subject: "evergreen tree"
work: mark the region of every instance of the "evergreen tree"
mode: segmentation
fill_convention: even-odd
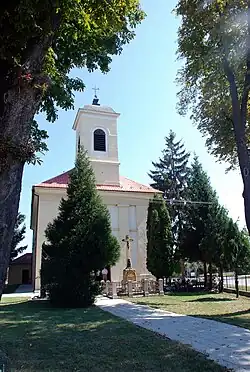
[[[108,211],[96,189],[94,173],[86,154],[80,150],[76,162],[75,167],[70,176],[70,181],[67,190],[67,199],[62,199],[59,208],[59,213],[53,222],[49,224],[46,230],[47,243],[43,247],[45,255],[48,259],[43,260],[42,269],[42,281],[48,291],[51,302],[56,305],[77,307],[80,306],[88,306],[93,304],[95,297],[98,293],[99,286],[96,281],[95,273],[99,270],[110,265],[114,265],[118,260],[120,252],[120,247],[116,238],[112,235],[111,228],[110,217]]]
[[[200,246],[202,256],[207,260],[205,261],[209,264],[208,268],[209,272],[209,283],[208,287],[211,291],[212,287],[212,280],[213,268],[215,264],[218,266],[223,265],[224,239],[223,230],[224,232],[227,225],[227,213],[224,217],[224,209],[220,205],[217,197],[215,192],[213,191],[211,200],[211,204],[209,205],[207,217],[205,223],[204,235],[201,241]]]
[[[180,240],[180,236],[185,219],[185,212],[181,204],[175,204],[174,199],[178,200],[186,198],[186,188],[189,171],[188,164],[190,154],[185,150],[184,145],[181,140],[177,141],[176,139],[176,135],[171,129],[168,137],[165,137],[166,145],[165,143],[165,148],[162,152],[162,156],[158,162],[152,162],[155,169],[150,171],[149,175],[153,181],[151,186],[163,192],[166,198],[170,200],[169,207],[169,212],[172,223],[174,240],[177,247],[178,248]]]
[[[147,268],[152,274],[158,278],[166,277],[170,277],[172,275],[174,268],[174,261],[173,238],[171,228],[171,223],[168,211],[165,203],[162,197],[155,195],[152,201],[150,201],[148,209],[147,228]]]
[[[160,158],[158,162],[152,162],[155,169],[150,171],[149,175],[153,181],[152,186],[157,189],[165,193],[166,197],[169,199],[178,199],[182,197],[185,191],[188,173],[188,163],[190,154],[185,151],[184,145],[181,140],[175,141],[176,135],[171,129],[169,135],[169,136],[165,138],[166,143],[165,148],[162,152],[162,158]]]
[[[214,217],[214,227],[212,231],[212,236],[214,236],[213,262],[219,270],[220,280],[220,289],[219,287],[220,292],[223,292],[223,287],[224,279],[223,275],[224,271],[228,266],[225,253],[227,244],[227,231],[229,219],[228,212],[223,206],[217,206],[217,212]]]
[[[217,204],[217,198],[214,191],[211,186],[209,178],[203,169],[201,164],[199,161],[197,156],[195,156],[191,166],[190,174],[188,180],[186,193],[188,201],[186,205],[186,224],[185,224],[182,232],[180,249],[182,257],[191,261],[199,261],[203,262],[204,268],[205,286],[207,286],[207,263],[211,262],[212,257],[210,236],[210,232],[213,227],[213,218],[216,212]]]
[[[24,238],[25,237],[26,229],[26,225],[24,224],[25,218],[25,216],[19,212],[16,221],[15,226],[14,233],[11,245],[11,252],[10,261],[11,261],[18,256],[18,254],[22,253],[23,251],[27,249],[27,245],[23,246],[21,246],[19,245]]]

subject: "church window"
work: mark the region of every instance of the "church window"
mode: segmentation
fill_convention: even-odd
[[[96,129],[94,132],[94,151],[100,151],[105,152],[106,150],[106,137],[105,132],[101,129]]]

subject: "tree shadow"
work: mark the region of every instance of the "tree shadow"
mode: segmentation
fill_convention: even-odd
[[[250,310],[246,310],[224,314],[219,314],[214,316],[203,314],[198,314],[186,316],[169,312],[159,311],[147,306],[146,307],[144,301],[141,306],[126,303],[118,304],[112,304],[103,305],[103,308],[115,315],[127,318],[136,324],[149,329],[157,329],[157,332],[170,338],[192,346],[197,350],[207,355],[212,359],[227,363],[229,366],[228,372],[231,368],[238,370],[244,369],[245,365],[249,366],[250,354],[250,330],[245,328],[250,328],[250,319],[236,319],[238,317],[250,314]],[[222,322],[231,324],[225,326]],[[230,326],[233,324],[240,327]],[[201,318],[198,323],[197,318]],[[193,370],[199,370],[194,368]],[[233,359],[231,357],[232,353]]]
[[[209,297],[205,297],[207,298],[203,298],[190,300],[187,302],[222,302],[235,301],[235,299],[229,298],[219,298]]]
[[[242,310],[234,312],[228,313],[224,313],[213,315],[204,314],[200,314],[190,315],[193,317],[203,318],[218,321],[225,323],[231,324],[243,328],[250,330],[250,309],[246,309],[248,310]],[[249,315],[249,317],[245,316]]]
[[[23,302],[17,303],[7,303],[0,307],[0,348],[5,356],[9,366],[5,371],[17,372],[23,370],[32,372],[39,371],[87,371],[91,370],[95,372],[112,371],[124,372],[129,370],[145,372],[161,370],[175,372],[182,370],[186,372],[192,372],[195,365],[199,365],[199,369],[205,372],[213,371],[220,372],[225,370],[220,367],[209,362],[200,354],[184,347],[175,342],[169,341],[144,329],[135,326],[96,307],[81,309],[62,309],[54,308],[46,301],[33,301]]]
[[[164,304],[160,302],[156,303],[158,302],[149,301],[145,302],[141,301],[136,301],[136,304],[143,306],[147,306],[159,309],[163,307],[161,306],[164,305],[164,307],[171,306],[177,305],[175,304],[171,304],[173,303],[169,304],[165,303]]]
[[[208,291],[194,292],[196,291],[192,292],[191,291],[189,292],[170,292],[166,294],[169,296],[184,297],[197,296],[201,296],[208,295],[209,293]]]

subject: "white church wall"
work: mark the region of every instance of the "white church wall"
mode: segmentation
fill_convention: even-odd
[[[136,211],[136,206],[134,205],[130,205],[129,208],[129,235],[133,240],[130,245],[131,245],[131,255],[132,267],[136,269],[137,271],[138,251],[137,231]]]
[[[95,176],[97,184],[115,185],[119,185],[119,163],[107,163],[101,162],[91,161],[91,164],[95,173]]]
[[[142,194],[142,196],[130,193],[113,193],[101,191],[100,193],[104,202],[108,207],[111,217],[112,232],[117,238],[121,246],[121,256],[117,264],[111,270],[112,280],[121,281],[123,270],[126,266],[126,243],[122,242],[126,235],[130,235],[133,240],[131,244],[131,252],[132,264],[135,268],[139,279],[141,275],[148,274],[146,267],[146,223],[148,203],[150,196]],[[35,289],[40,290],[41,246],[45,240],[44,232],[49,222],[52,222],[58,213],[58,209],[61,198],[66,196],[65,190],[44,189],[40,189],[39,194],[39,201],[37,231],[35,282]]]
[[[116,204],[119,211],[119,234],[116,235],[121,245],[121,258],[115,267],[111,269],[112,280],[118,281],[122,281],[122,272],[126,265],[126,244],[121,241],[127,234],[134,240],[131,243],[131,253],[132,265],[136,270],[138,279],[150,275],[146,267],[146,247],[147,243],[146,232],[146,226],[148,203],[152,196],[148,194],[122,193],[117,193],[101,192],[103,199],[106,204]]]
[[[119,217],[118,206],[114,205],[108,205],[107,207],[110,215],[112,230],[119,230]]]
[[[137,253],[139,258],[138,261],[137,268],[139,275],[143,276],[146,275],[151,275],[151,274],[147,269],[146,265],[147,255],[147,240],[146,231],[147,213],[148,205],[143,205],[145,206],[139,205],[141,206],[137,206],[137,217],[136,215],[137,223],[138,245],[137,249]]]
[[[40,273],[41,265],[42,245],[46,239],[45,235],[45,231],[47,226],[49,222],[52,222],[55,217],[56,217],[58,213],[58,209],[62,196],[65,196],[65,192],[61,192],[51,193],[41,193],[39,196],[38,218],[37,231],[36,254],[35,289],[40,290]]]

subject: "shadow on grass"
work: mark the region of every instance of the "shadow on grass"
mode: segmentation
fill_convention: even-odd
[[[150,301],[147,296],[147,301],[137,301],[136,304],[141,305],[148,306],[152,308],[161,309],[171,312],[177,313],[181,312],[179,308],[187,303],[201,303],[208,304],[208,306],[215,304],[222,304],[221,313],[209,314],[209,308],[207,309],[208,315],[205,311],[200,314],[195,309],[193,314],[191,308],[186,315],[193,317],[195,317],[218,321],[234,325],[245,328],[250,330],[250,300],[249,303],[249,309],[236,311],[227,313],[223,313],[223,303],[237,301],[233,298],[225,297],[227,298],[219,297],[218,298],[212,297],[204,297],[192,299],[188,299],[188,298],[183,301],[173,302],[168,303],[166,297],[162,297],[162,301],[157,302],[153,299]]]
[[[198,296],[201,296],[209,294],[209,292],[205,291],[201,292],[170,292],[165,295],[171,296],[182,297]]]
[[[194,299],[187,302],[222,302],[235,301],[234,299],[230,298],[219,298],[209,297],[205,297],[207,298]]]
[[[196,370],[220,372],[225,369],[207,360],[200,354],[175,342],[169,341],[148,331],[135,326],[95,307],[84,309],[53,309],[47,301],[33,301],[14,303],[14,299],[12,303],[1,303],[0,310],[0,349],[8,359],[11,372],[24,371],[58,371],[62,372],[71,371],[87,371],[91,370],[95,372],[112,371],[124,372],[128,370],[142,372],[156,371],[177,372],[181,371],[190,372]]]
[[[230,324],[245,328],[249,330],[250,330],[250,309],[246,309],[248,310],[242,310],[225,314],[208,315],[204,314],[199,314],[191,315],[191,316],[200,318],[204,318],[206,319],[219,321],[221,322]],[[250,338],[250,333],[249,336]]]
[[[145,301],[147,302],[140,301],[136,301],[136,304],[143,306],[148,306],[153,308],[162,309],[163,309],[163,310],[169,306],[173,307],[174,306],[179,306],[179,303],[168,303],[170,304],[163,302],[165,303],[161,302],[156,303],[158,302]],[[167,308],[166,311],[168,311]],[[164,305],[164,309],[163,307]]]
[[[237,316],[241,316],[248,315],[249,311],[242,311],[226,314],[219,314],[215,316],[211,316],[204,314],[198,314],[187,317],[177,314],[169,314],[166,312],[159,312],[147,306],[139,308],[133,303],[127,304],[129,303],[105,305],[115,314],[125,314],[142,326],[146,323],[147,327],[157,327],[159,333],[164,332],[172,338],[180,339],[182,342],[189,343],[199,350],[209,355],[212,359],[216,358],[225,362],[231,363],[232,360],[225,348],[230,347],[230,352],[234,357],[234,366],[236,370],[243,370],[246,365],[249,367],[250,353],[250,331],[242,328],[228,327],[218,322],[209,322],[204,319],[215,320],[240,326],[246,328],[246,325],[249,324],[250,319],[247,319],[245,325],[241,320],[237,321]],[[204,318],[197,322],[192,318]],[[193,371],[199,371],[194,365]],[[145,301],[140,303],[145,306]],[[175,304],[177,308],[181,304]],[[180,357],[177,355],[176,360]],[[152,305],[151,303],[146,303]]]
[[[124,328],[120,323],[118,318],[111,317],[106,313],[94,307],[86,309],[64,309],[52,308],[47,301],[31,301],[12,304],[4,304],[4,306],[0,306],[0,342],[0,349],[4,352],[8,359],[11,367],[11,371],[19,371],[23,370],[36,371],[46,370],[53,371],[73,371],[86,370],[97,366],[103,365],[103,368],[108,370],[108,361],[112,364],[115,358],[110,351],[112,343],[117,344],[120,328]],[[125,342],[126,329],[123,329],[124,335],[121,340]],[[122,360],[118,350],[116,354],[117,359]],[[133,362],[127,367],[133,369]],[[97,351],[101,346],[103,353]]]

